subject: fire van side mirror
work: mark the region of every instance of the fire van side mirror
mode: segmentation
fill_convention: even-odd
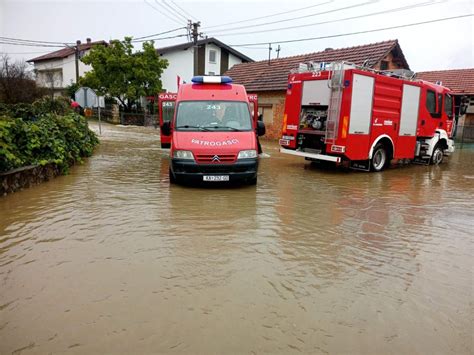
[[[262,136],[265,135],[266,131],[266,129],[265,125],[263,121],[257,121],[257,134],[258,136]]]
[[[171,134],[171,122],[169,121],[166,122],[165,121],[161,127],[161,132],[166,136],[170,136]]]
[[[258,121],[263,121],[263,114],[259,113],[261,114],[258,114]]]

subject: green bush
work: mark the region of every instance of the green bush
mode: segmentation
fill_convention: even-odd
[[[89,157],[98,143],[97,136],[89,129],[85,118],[77,114],[71,112],[63,116],[55,114],[44,114],[34,121],[28,121],[21,118],[12,118],[8,116],[0,116],[0,172],[4,172],[18,167],[37,164],[56,163],[63,173],[67,173],[69,166],[77,162],[81,162],[83,157]]]
[[[26,121],[29,120],[35,120],[40,117],[53,113],[60,115],[64,115],[73,111],[70,106],[70,103],[68,99],[63,97],[54,98],[48,97],[44,97],[37,100],[32,104],[23,103],[11,104],[6,104],[0,103],[0,117],[1,115],[17,118],[21,118]]]

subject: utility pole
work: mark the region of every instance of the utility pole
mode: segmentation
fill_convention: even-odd
[[[76,41],[76,46],[74,47],[75,51],[75,62],[76,80],[76,84],[78,84],[79,80],[79,46],[81,43],[81,41],[79,40]]]
[[[189,23],[192,27],[191,31],[191,35],[193,40],[194,56],[194,75],[199,75],[198,70],[198,47],[197,45],[199,33],[198,30],[200,26],[200,22]]]
[[[276,48],[277,56],[277,60],[279,57],[279,53],[281,49],[279,44],[277,50]]]
[[[271,57],[271,52],[272,50],[271,43],[269,43],[269,49],[268,47],[269,51],[268,64],[269,65],[270,65]]]

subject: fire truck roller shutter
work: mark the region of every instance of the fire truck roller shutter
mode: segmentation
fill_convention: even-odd
[[[403,87],[403,91],[401,111],[400,121],[399,136],[414,136],[416,135],[419,105],[421,88],[416,86],[404,84]]]
[[[370,128],[373,99],[374,85],[374,78],[369,76],[354,74],[350,114],[349,134],[369,134]]]
[[[315,105],[328,106],[330,98],[331,91],[327,84],[327,80],[314,80],[312,81],[304,81],[303,84],[302,106],[309,105]]]

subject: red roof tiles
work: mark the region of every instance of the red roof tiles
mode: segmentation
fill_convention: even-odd
[[[67,57],[75,53],[74,47],[65,47],[65,48],[52,52],[43,55],[32,59],[28,60],[28,62],[38,62],[48,60],[58,59]],[[92,46],[97,45],[107,45],[107,42],[102,40],[103,41],[97,41],[88,43],[84,43],[79,45],[79,50],[82,51],[90,49]]]
[[[389,41],[338,49],[328,49],[324,51],[295,56],[271,60],[270,65],[267,60],[249,63],[245,63],[234,65],[231,69],[226,72],[236,83],[245,85],[247,91],[251,92],[260,91],[286,90],[288,75],[292,69],[297,68],[299,63],[306,63],[310,61],[319,62],[325,62],[346,61],[361,65],[367,61],[366,65],[373,67],[383,59],[395,48],[398,52],[398,56],[402,62],[403,68],[410,69],[405,59],[397,40],[389,40]]]
[[[460,69],[448,70],[432,71],[420,72],[416,74],[416,78],[435,83],[438,81],[441,81],[443,86],[450,88],[455,94],[467,94],[474,95],[474,68],[469,68],[467,69]]]

